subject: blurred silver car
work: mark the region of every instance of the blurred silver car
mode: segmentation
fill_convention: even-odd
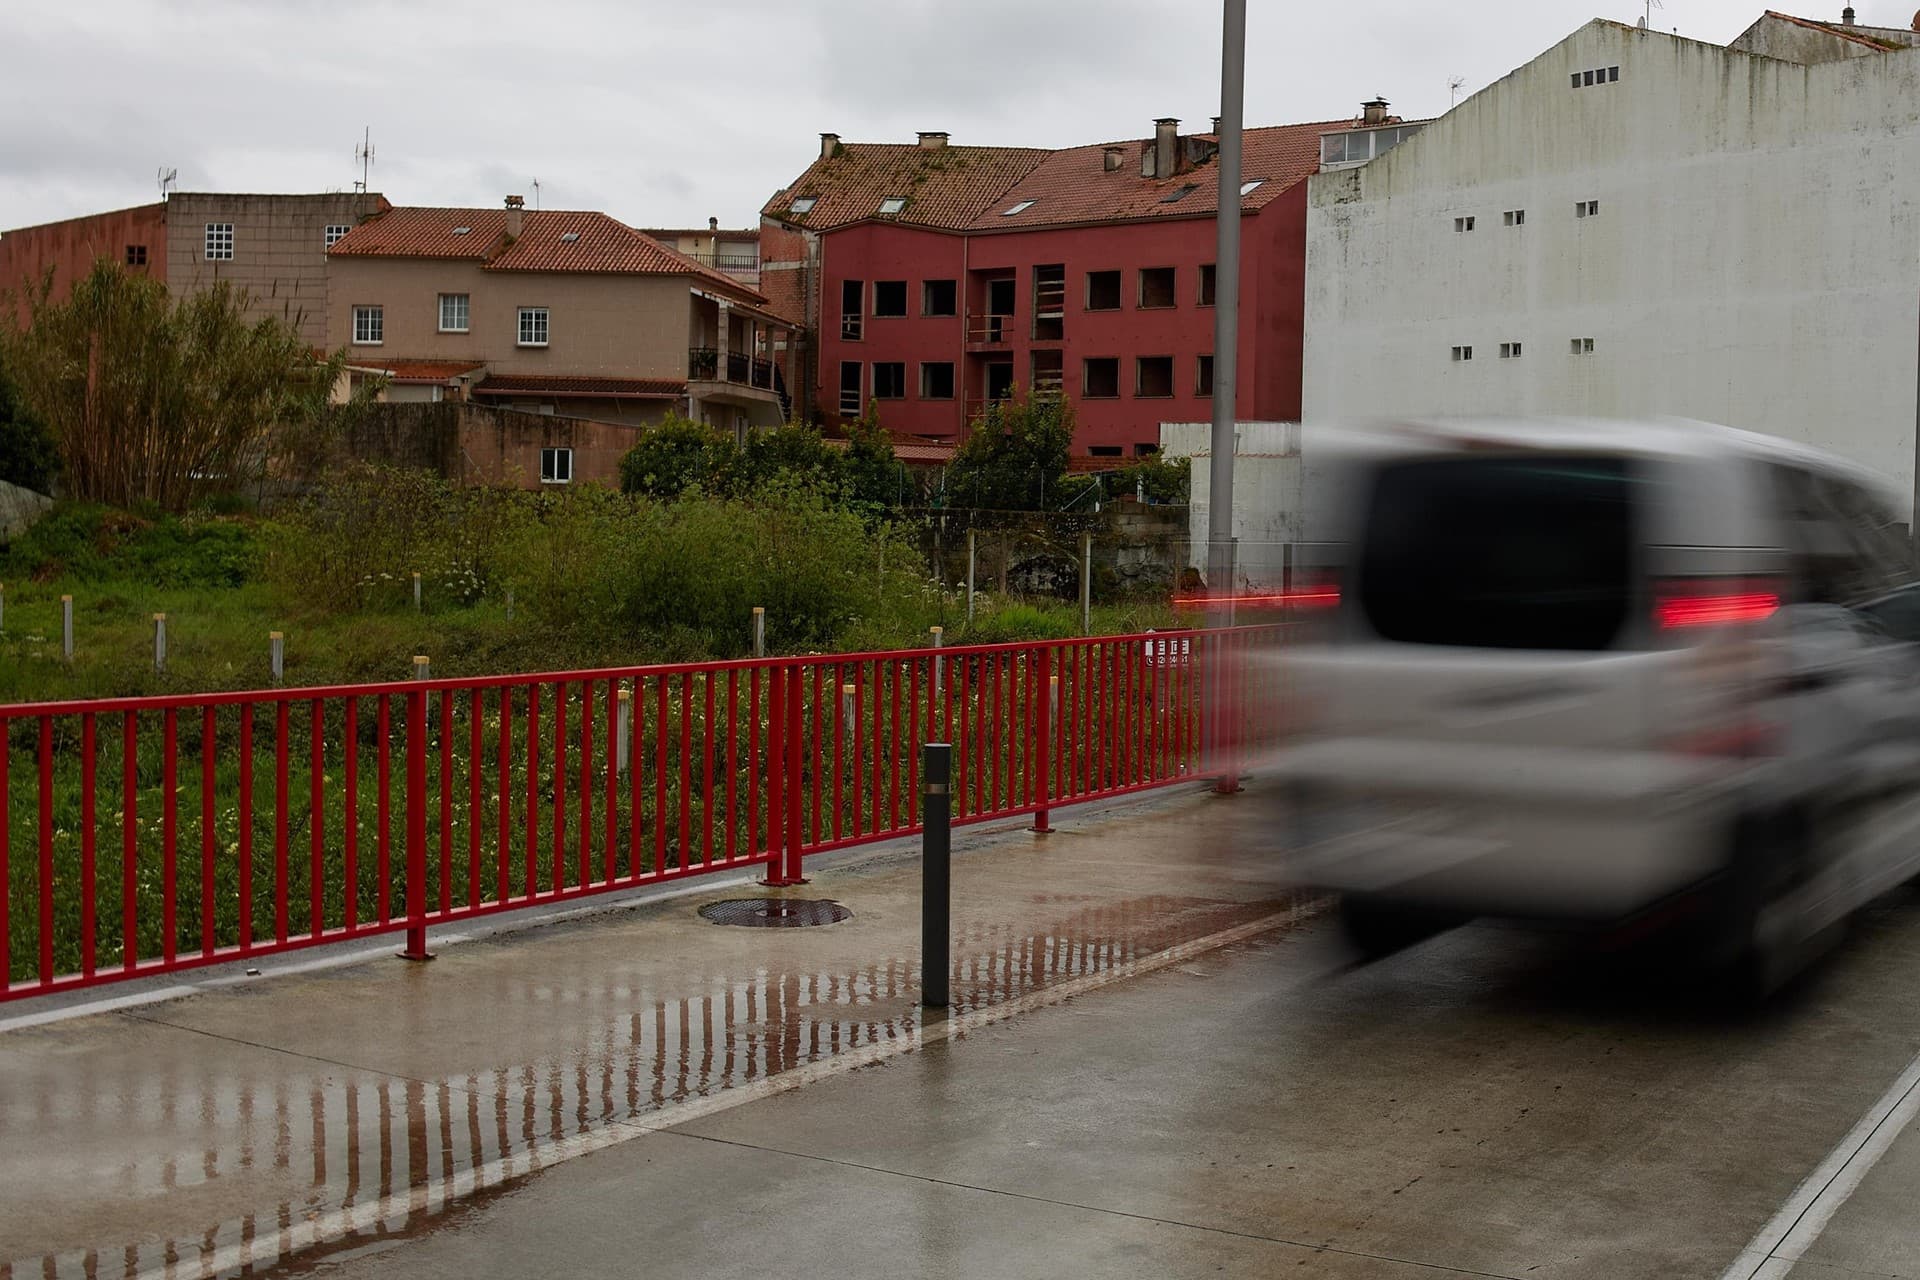
[[[1341,891],[1344,926],[1363,952],[1383,952],[1473,916],[1609,924],[1679,915],[1713,960],[1764,991],[1793,973],[1855,908],[1920,871],[1920,598],[1912,592],[1912,556],[1877,477],[1812,449],[1704,423],[1424,422],[1312,434],[1309,521],[1340,603],[1284,655],[1290,735],[1279,755],[1292,866],[1303,883]],[[1893,615],[1909,619],[1909,640],[1889,633]]]

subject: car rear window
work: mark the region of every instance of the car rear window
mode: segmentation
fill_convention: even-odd
[[[1611,647],[1630,617],[1634,596],[1634,509],[1642,486],[1625,459],[1600,456],[1437,458],[1391,464],[1377,471],[1358,558],[1357,604],[1374,633],[1397,642],[1510,649],[1595,650]]]

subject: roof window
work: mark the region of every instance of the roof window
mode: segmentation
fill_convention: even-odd
[[[452,234],[457,235],[468,235],[471,231],[471,226],[458,226],[452,229]]]
[[[1197,188],[1191,184],[1187,184],[1175,189],[1161,198],[1160,203],[1174,203],[1183,199]]]
[[[1018,214],[1028,209],[1034,205],[1034,200],[1029,199],[1020,201],[1002,211],[1002,216],[1010,216]]]
[[[1239,190],[1240,195],[1244,197],[1250,194],[1264,184],[1265,179],[1252,179],[1242,183]]]
[[[569,231],[561,234],[560,241],[568,243],[577,242],[580,237],[578,231]]]
[[[887,197],[882,200],[879,207],[879,213],[883,215],[897,215],[903,211],[907,200],[901,197]]]
[[[797,198],[790,203],[790,212],[797,214],[805,214],[809,212],[815,207],[816,197],[809,196]]]

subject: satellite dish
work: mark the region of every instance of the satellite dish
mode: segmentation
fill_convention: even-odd
[[[1646,17],[1643,16],[1636,21],[1636,26],[1640,29],[1644,30],[1649,29],[1649,23]]]

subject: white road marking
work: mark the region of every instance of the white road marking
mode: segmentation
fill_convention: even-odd
[[[1916,1056],[1895,1081],[1756,1235],[1723,1274],[1722,1280],[1777,1280],[1785,1278],[1920,1110],[1920,1056]]]
[[[1196,957],[1298,922],[1318,913],[1324,903],[1309,902],[1091,974],[956,1016],[940,1018],[895,1039],[877,1042],[712,1095],[558,1139],[540,1148],[507,1155],[424,1186],[294,1221],[287,1246],[278,1250],[256,1243],[234,1244],[197,1257],[201,1275],[216,1275],[259,1262],[258,1253],[277,1253],[272,1262],[284,1262],[307,1249],[375,1229],[398,1218],[436,1212],[480,1190],[541,1169],[837,1077],[1129,979],[1177,965]],[[140,1271],[136,1280],[179,1280],[184,1259]]]

